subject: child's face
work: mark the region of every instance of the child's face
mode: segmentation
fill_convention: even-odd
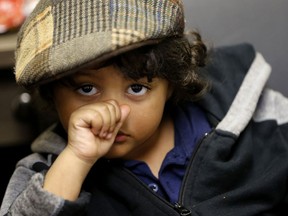
[[[71,114],[79,108],[88,105],[90,106],[104,101],[113,100],[117,102],[120,106],[124,104],[130,106],[130,113],[119,131],[121,135],[117,136],[112,147],[109,151],[106,157],[111,158],[116,158],[137,159],[142,152],[148,150],[152,150],[154,145],[158,138],[158,132],[164,124],[160,124],[163,114],[164,107],[167,100],[171,94],[171,90],[168,83],[165,79],[153,78],[152,82],[148,82],[146,77],[136,81],[125,78],[117,67],[113,66],[108,66],[97,70],[91,69],[77,73],[72,76],[72,85],[57,84],[54,88],[54,101],[61,121],[67,132],[68,122]]]

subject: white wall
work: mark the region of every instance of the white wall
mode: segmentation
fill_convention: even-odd
[[[186,14],[186,30],[193,28],[198,29],[206,41],[214,46],[226,45],[244,42],[251,42],[259,52],[261,52],[272,67],[272,74],[268,84],[273,88],[280,91],[288,97],[288,15],[288,0],[202,0],[183,0]]]

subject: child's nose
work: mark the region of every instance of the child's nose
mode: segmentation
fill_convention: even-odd
[[[104,92],[102,95],[101,100],[103,101],[107,101],[111,100],[116,101],[119,105],[123,104],[123,97],[119,92],[115,91],[106,91],[108,92]]]

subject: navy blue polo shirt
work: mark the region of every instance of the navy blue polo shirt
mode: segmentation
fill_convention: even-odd
[[[141,161],[130,160],[124,162],[124,166],[133,172],[137,176],[153,191],[163,197],[170,202],[173,203],[177,202],[182,181],[187,166],[193,150],[196,144],[200,141],[203,136],[211,130],[211,126],[209,124],[203,111],[197,106],[192,103],[190,103],[182,107],[173,107],[172,116],[174,122],[175,134],[174,148],[169,152],[167,154],[161,166],[159,173],[158,178],[155,177],[146,163]]]

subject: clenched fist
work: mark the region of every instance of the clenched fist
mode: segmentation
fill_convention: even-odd
[[[71,114],[70,119],[68,125],[68,145],[67,147],[71,149],[78,158],[88,163],[95,163],[98,159],[106,154],[112,146],[116,135],[125,120],[129,114],[130,110],[129,106],[125,105],[120,106],[117,102],[113,100],[103,102],[99,102],[82,106],[76,110]]]

